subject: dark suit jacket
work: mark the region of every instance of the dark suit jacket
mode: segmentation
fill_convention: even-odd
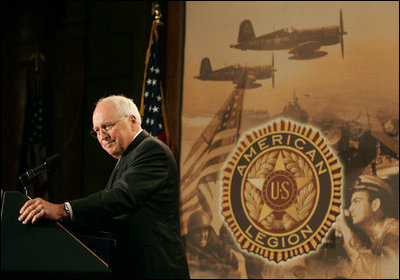
[[[105,189],[101,191],[81,199],[70,201],[72,207],[74,218],[79,225],[95,227],[99,228],[108,226],[117,242],[115,270],[123,276],[131,278],[189,278],[189,273],[183,243],[180,233],[179,200],[179,179],[176,162],[171,151],[165,144],[151,136],[144,129],[128,147],[112,173]]]

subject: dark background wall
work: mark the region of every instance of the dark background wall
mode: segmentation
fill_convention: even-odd
[[[28,61],[31,54],[39,51],[44,54],[43,70],[44,89],[46,101],[46,136],[45,143],[48,156],[59,152],[62,159],[62,166],[49,173],[49,198],[54,201],[63,201],[83,196],[103,188],[116,161],[105,153],[95,139],[90,136],[89,131],[92,126],[91,117],[96,101],[100,98],[110,94],[123,94],[134,99],[139,107],[140,102],[145,62],[145,55],[148,44],[152,19],[150,1],[90,1],[16,2],[1,1],[1,189],[6,190],[20,190],[21,186],[18,180],[18,175],[25,170],[21,169],[21,156],[24,144],[23,136],[25,112],[29,105],[27,76],[28,72],[24,64]],[[178,161],[179,156],[181,73],[182,75],[183,2],[160,2],[164,25],[159,28],[160,40],[161,66],[171,139],[169,143]]]

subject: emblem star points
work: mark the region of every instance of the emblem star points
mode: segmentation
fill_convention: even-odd
[[[257,222],[260,223],[264,218],[269,216],[273,211],[273,209],[269,207],[268,207],[264,202],[260,213],[259,218]]]
[[[269,207],[263,202],[262,203],[262,208],[257,222],[259,223],[261,221],[266,217],[270,215],[273,211],[273,209]],[[264,181],[264,179],[256,178],[251,178],[253,179],[248,179],[248,183],[249,182],[261,192],[262,192]]]
[[[291,203],[293,204],[290,206],[285,210],[287,214],[293,218],[297,222],[299,222],[298,211],[295,205],[295,203]]]
[[[282,170],[286,171],[287,170],[285,166],[284,160],[281,152],[280,154],[279,152],[278,157],[273,171],[277,171]]]
[[[247,181],[261,192],[263,191],[263,189],[265,178],[248,178]],[[274,210],[263,202],[261,203],[263,204],[259,215],[258,222],[262,221],[262,220],[270,215]],[[297,222],[299,222],[298,211],[296,207],[294,201],[288,208],[284,210],[287,214],[293,218]],[[278,171],[282,170],[287,171],[284,161],[282,153],[279,153],[276,163],[272,172]],[[297,177],[295,178],[297,189],[297,193],[304,187],[309,184],[311,180],[309,180],[303,176],[301,177]]]

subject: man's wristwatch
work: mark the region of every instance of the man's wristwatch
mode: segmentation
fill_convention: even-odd
[[[71,212],[67,204],[68,203],[64,203],[63,208],[67,215],[67,216],[66,220],[70,220],[71,218]]]

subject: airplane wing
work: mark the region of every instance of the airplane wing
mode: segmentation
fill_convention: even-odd
[[[259,83],[255,83],[256,79],[257,78],[253,75],[247,73],[247,71],[246,70],[240,80],[235,81],[233,82],[237,85],[236,88],[245,89],[251,89],[260,87],[262,85]]]
[[[290,57],[292,59],[305,59],[316,58],[324,56],[328,53],[324,51],[317,51],[320,49],[321,45],[316,41],[307,41],[297,45],[288,52],[294,56]]]
[[[303,53],[312,52],[319,49],[320,47],[320,45],[315,41],[307,41],[300,44],[299,44],[290,50],[289,53],[294,54]]]
[[[238,67],[237,65],[231,65],[233,66],[228,66],[223,68],[214,70],[204,73],[201,75],[193,77],[202,80],[206,80],[225,81],[229,81],[233,80],[236,74]]]

